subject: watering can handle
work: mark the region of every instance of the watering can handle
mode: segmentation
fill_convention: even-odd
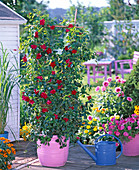
[[[121,150],[120,154],[116,157],[116,159],[120,157],[123,151],[123,147],[121,142],[116,136],[108,134],[104,134],[106,135],[103,135],[99,137],[95,140],[95,144],[98,140],[99,139],[105,136],[111,136],[117,139],[119,142],[121,146]]]

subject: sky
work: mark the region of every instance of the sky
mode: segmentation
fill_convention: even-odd
[[[107,0],[78,0],[79,2],[86,6],[102,7],[104,7],[109,6],[107,2],[109,1]],[[58,8],[62,8],[66,9],[70,7],[68,6],[71,6],[70,0],[49,0],[50,3],[49,4],[49,8],[53,8],[51,9]],[[77,5],[75,4],[77,4],[77,0],[72,0],[73,4]],[[134,1],[135,0],[130,0],[131,5]],[[44,3],[48,1],[48,0],[43,0]],[[129,1],[127,0],[123,0],[127,3]],[[39,2],[42,0],[36,0]]]

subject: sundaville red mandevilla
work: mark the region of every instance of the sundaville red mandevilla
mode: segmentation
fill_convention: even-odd
[[[65,143],[70,136],[70,141],[76,138],[76,133],[78,130],[82,120],[82,116],[86,117],[86,115],[91,108],[92,98],[90,94],[87,94],[84,85],[81,84],[82,78],[82,72],[84,68],[81,63],[88,59],[93,57],[90,52],[90,49],[88,45],[88,37],[86,32],[82,29],[75,28],[72,24],[67,25],[70,31],[66,31],[66,29],[62,27],[55,27],[55,21],[51,20],[47,15],[43,17],[37,14],[31,14],[35,16],[36,20],[31,24],[30,33],[24,42],[25,46],[22,44],[24,55],[26,54],[28,58],[23,60],[25,68],[23,72],[23,80],[25,80],[24,88],[24,92],[22,98],[25,102],[27,111],[31,113],[30,121],[32,129],[31,132],[31,138],[36,140],[40,139],[42,143],[49,143],[53,135],[58,135],[59,140],[56,141],[60,143],[61,147],[65,146],[61,140],[62,136],[66,137]],[[88,104],[84,104],[80,99],[80,95],[81,96],[85,97]],[[57,52],[60,48],[61,53]],[[80,31],[83,34],[79,34]],[[63,22],[62,24],[67,24]],[[80,86],[80,90],[78,89]],[[29,28],[30,26],[26,27]]]

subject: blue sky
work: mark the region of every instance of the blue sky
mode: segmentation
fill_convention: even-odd
[[[78,0],[79,2],[86,6],[90,5],[88,6],[100,7],[104,7],[108,6],[108,0]],[[49,0],[50,1],[49,6],[49,8],[62,8],[66,9],[69,8],[70,4],[71,6],[70,0]],[[75,4],[77,4],[77,0],[72,0],[73,4],[77,5]],[[135,0],[130,0],[131,5],[134,1]],[[44,0],[44,3],[48,1],[48,0]],[[123,0],[126,2],[128,2],[128,0]],[[39,2],[42,0],[36,0]]]

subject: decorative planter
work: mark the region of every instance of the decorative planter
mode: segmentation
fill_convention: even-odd
[[[55,142],[56,138],[57,139],[59,138],[55,135],[54,135],[50,142],[50,146],[43,144],[42,145],[39,139],[37,142],[38,146],[39,145],[37,149],[37,152],[39,160],[42,166],[55,167],[57,167],[64,166],[67,161],[68,157],[69,147],[69,142],[70,140],[67,141],[67,146],[61,149],[60,150],[60,146],[59,143]],[[64,141],[64,136],[63,139]]]
[[[8,139],[8,132],[6,131],[4,131],[4,134],[0,134],[0,137],[4,137],[4,138]]]
[[[134,138],[130,141],[126,143],[123,143],[123,154],[126,156],[135,156],[139,155],[139,134],[138,134],[134,137],[136,138]]]

